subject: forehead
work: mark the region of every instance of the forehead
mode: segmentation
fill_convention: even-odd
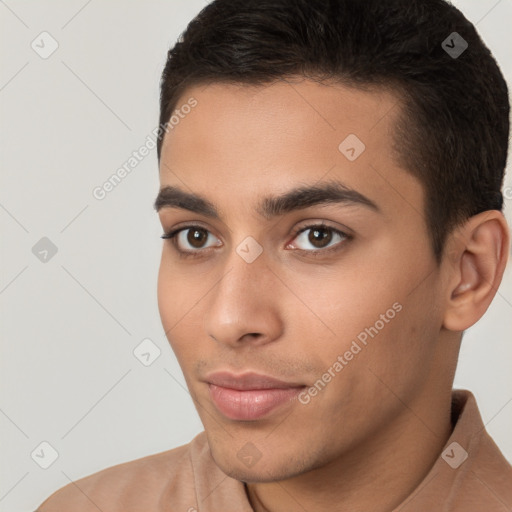
[[[193,87],[186,90],[176,105],[177,111],[192,98],[197,102],[165,136],[161,157],[160,176],[162,186],[175,185],[209,198],[221,205],[238,203],[244,209],[250,204],[257,205],[259,197],[286,192],[293,185],[311,185],[327,180],[338,180],[378,202],[384,211],[388,208],[400,213],[408,202],[419,205],[422,201],[422,190],[418,181],[398,165],[393,146],[393,129],[402,104],[398,95],[381,89],[363,90],[336,84],[322,84],[306,79],[255,86],[215,83]]]

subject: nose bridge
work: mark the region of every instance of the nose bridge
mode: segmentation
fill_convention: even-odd
[[[261,285],[266,280],[264,273],[269,271],[266,266],[264,257],[262,254],[253,260],[247,260],[239,254],[240,250],[245,248],[242,244],[237,247],[234,247],[226,262],[224,276],[219,282],[213,294],[214,300],[213,307],[228,314],[232,311],[238,311],[240,315],[245,310],[252,309],[261,299],[260,292]]]
[[[258,334],[259,340],[270,338],[276,333],[272,332],[278,327],[277,313],[269,284],[269,275],[270,271],[267,266],[264,252],[256,246],[254,240],[243,240],[238,246],[234,246],[225,263],[223,276],[212,291],[209,304],[204,319],[204,325],[206,332],[219,342],[236,343],[247,334]]]

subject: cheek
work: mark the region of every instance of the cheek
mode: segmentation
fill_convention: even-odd
[[[315,367],[321,369],[318,378],[322,378],[322,371],[336,375],[329,384],[331,400],[346,404],[351,401],[351,396],[358,396],[364,405],[366,399],[373,402],[375,396],[386,397],[390,393],[389,389],[407,393],[408,387],[418,386],[428,378],[429,363],[432,359],[438,334],[436,330],[435,293],[426,285],[410,293],[410,279],[416,272],[403,269],[401,273],[388,267],[386,274],[379,279],[363,274],[326,279],[320,293],[317,286],[313,287],[304,282],[302,297],[314,313],[303,316],[296,328],[296,332],[301,332],[300,340],[302,353],[309,354]]]
[[[399,321],[402,307],[400,291],[394,292],[389,283],[357,276],[352,271],[351,275],[329,275],[321,282],[302,282],[301,299],[309,306],[309,310],[297,316],[297,320],[303,324],[299,331],[310,333],[307,337],[308,351],[314,350],[321,354],[340,354],[349,349],[352,341],[357,339],[364,345],[365,341],[390,330],[389,326]]]
[[[158,308],[163,329],[180,365],[187,365],[187,361],[193,360],[197,355],[199,345],[204,338],[203,314],[201,312],[202,304],[201,300],[209,288],[204,277],[198,279],[177,270],[174,263],[166,255],[164,249],[158,275],[157,292]]]
[[[161,259],[157,283],[157,296],[159,312],[163,327],[166,333],[172,326],[172,319],[175,309],[176,288],[172,278],[172,274],[169,270],[164,253],[163,252]]]
[[[158,278],[157,294],[159,311],[166,332],[185,317],[186,313],[194,307],[205,292],[204,285],[202,287],[198,279],[184,272],[182,267],[177,263],[176,258],[171,257],[169,248],[164,246],[159,269]]]
[[[179,348],[174,340],[181,339],[176,336],[177,331],[183,328],[187,321],[186,313],[190,308],[189,304],[192,300],[191,285],[186,283],[182,275],[172,268],[173,264],[166,256],[164,248],[160,265],[158,276],[157,295],[159,312],[163,328],[170,343],[173,349]]]

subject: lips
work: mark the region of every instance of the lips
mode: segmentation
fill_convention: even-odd
[[[210,396],[214,404],[221,414],[230,419],[242,421],[254,421],[268,415],[273,411],[289,405],[305,386],[294,382],[286,382],[269,376],[252,373],[247,373],[240,375],[235,375],[228,372],[219,372],[210,375],[205,379],[208,383]]]

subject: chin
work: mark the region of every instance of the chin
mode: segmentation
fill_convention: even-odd
[[[229,465],[218,465],[223,472],[232,478],[249,484],[262,483],[267,483],[286,480],[300,474],[300,472],[290,472],[290,468],[279,467],[279,468],[258,467],[243,469],[236,463]]]
[[[271,461],[267,457],[263,457],[252,466],[245,467],[244,463],[237,457],[237,453],[232,453],[228,450],[218,447],[222,455],[219,455],[218,450],[211,448],[212,457],[219,468],[227,475],[237,480],[248,483],[265,483],[285,480],[297,476],[310,470],[312,468],[305,466],[304,461],[288,457],[284,454],[276,454]]]

